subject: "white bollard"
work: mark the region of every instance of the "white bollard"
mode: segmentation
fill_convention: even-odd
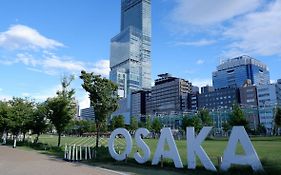
[[[67,155],[68,157],[67,152],[68,154],[67,144],[65,144],[64,159],[67,160]]]
[[[78,146],[76,146],[75,149],[75,161],[78,161]]]
[[[92,159],[91,151],[91,147],[88,147],[89,160],[90,159]]]
[[[80,157],[80,161],[82,161],[82,146],[79,147],[80,155],[79,153]]]
[[[71,144],[69,147],[68,156],[68,160],[71,160],[71,153],[72,149],[71,148]]]
[[[13,148],[16,148],[17,137],[15,135],[14,137],[14,141]]]
[[[72,148],[72,161],[76,160],[75,159],[75,143]]]
[[[89,159],[87,157],[87,146],[85,146],[85,160]]]

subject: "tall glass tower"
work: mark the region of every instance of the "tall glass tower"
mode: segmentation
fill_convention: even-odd
[[[214,71],[212,76],[213,80],[213,85],[215,89],[219,89],[229,87],[242,87],[245,82],[245,80],[251,80],[252,83],[256,85],[262,85],[269,84],[270,82],[270,76],[268,68],[265,64],[251,57],[244,55],[242,56],[223,61],[218,67],[217,65],[217,69],[215,72]]]
[[[130,96],[133,91],[144,89],[151,89],[151,0],[121,0],[121,32],[117,35],[111,39],[110,66],[111,69],[110,74],[110,79],[114,82],[118,84],[118,94],[122,97],[126,98]]]

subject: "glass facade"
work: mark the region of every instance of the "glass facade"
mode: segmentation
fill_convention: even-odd
[[[110,75],[110,79],[118,84],[119,88],[119,95],[122,97],[129,97],[132,92],[143,89],[151,89],[151,7],[150,0],[121,0],[121,32],[111,40],[110,66],[111,70]]]
[[[219,89],[229,87],[242,87],[245,82],[247,79],[251,80],[253,84],[258,85],[262,85],[270,83],[269,71],[266,65],[255,59],[248,56],[242,56],[227,60],[223,62],[217,67],[217,71],[213,72],[213,85],[215,89]]]

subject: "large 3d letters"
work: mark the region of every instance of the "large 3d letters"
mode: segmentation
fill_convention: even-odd
[[[144,155],[143,154],[143,158],[138,151],[134,155],[135,160],[139,163],[142,164],[146,162],[150,159],[150,153],[151,155],[150,149],[147,144],[143,141],[142,136],[145,137],[149,134],[149,131],[145,128],[140,128],[136,131],[135,136],[135,140],[138,147],[141,148],[142,151]]]
[[[118,128],[111,133],[108,145],[108,148],[111,156],[116,160],[121,161],[127,158],[125,157],[128,156],[130,153],[132,149],[132,139],[130,134],[126,129],[122,128]],[[115,137],[119,135],[123,135],[125,137],[126,145],[125,151],[121,154],[118,154],[115,149],[114,146]]]
[[[176,168],[183,168],[183,165],[174,139],[170,128],[164,128],[161,130],[161,134],[159,139],[154,157],[152,161],[152,165],[157,165],[159,162],[162,154],[163,158],[169,158],[173,160]],[[167,143],[170,149],[169,151],[164,151],[165,141],[167,141]]]
[[[195,169],[196,167],[196,154],[197,154],[201,162],[207,170],[216,171],[216,169],[215,167],[206,153],[202,147],[201,144],[205,139],[208,135],[212,128],[213,127],[204,127],[200,132],[196,138],[195,136],[194,127],[188,127],[186,128],[187,146],[187,152],[188,168],[191,169]]]
[[[231,164],[244,165],[250,165],[254,171],[263,171],[262,165],[254,148],[248,136],[246,131],[243,126],[234,126],[231,132],[231,133],[227,147],[224,153],[223,160],[221,166],[221,170],[226,171],[230,168]],[[239,142],[239,140],[244,150],[245,154],[246,155],[235,155],[237,143]]]

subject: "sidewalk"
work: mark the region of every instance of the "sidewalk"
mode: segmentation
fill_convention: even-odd
[[[51,156],[41,154],[35,151],[27,151],[19,149],[14,149],[10,147],[4,146],[0,146],[0,175],[125,175],[125,173],[118,172],[96,167],[89,166],[77,163],[70,163],[65,161],[50,157]]]

